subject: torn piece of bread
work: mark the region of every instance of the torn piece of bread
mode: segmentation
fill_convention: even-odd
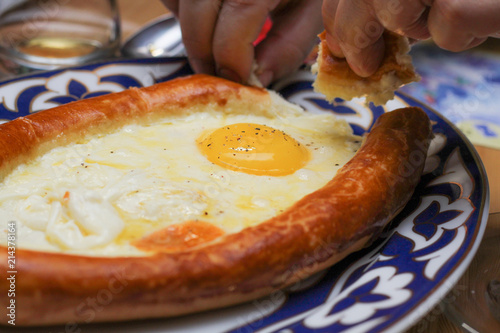
[[[326,33],[324,30],[319,36],[321,41],[319,47],[317,61],[312,67],[312,72],[318,76],[313,84],[315,91],[324,94],[330,102],[337,98],[341,98],[345,100],[350,100],[356,97],[366,97],[366,103],[372,102],[376,105],[382,105],[394,98],[394,91],[400,87],[411,82],[417,81],[421,78],[416,73],[413,66],[411,57],[408,53],[410,49],[407,38],[390,32],[384,32],[385,48],[385,55],[381,65],[377,71],[372,75],[366,78],[358,76],[349,66],[345,59],[336,57],[332,54],[327,45],[326,39]]]

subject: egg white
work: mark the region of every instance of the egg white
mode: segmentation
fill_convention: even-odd
[[[85,141],[54,149],[30,163],[17,168],[0,185],[0,244],[6,244],[7,222],[17,221],[17,244],[19,248],[103,256],[146,255],[128,243],[133,240],[172,224],[195,220],[211,222],[228,233],[233,233],[266,220],[278,214],[304,196],[324,186],[347,161],[353,157],[360,144],[360,138],[354,135],[348,124],[329,113],[313,114],[295,108],[266,115],[223,114],[209,109],[184,116],[168,117],[147,125],[129,125],[112,134],[97,136]],[[225,169],[208,161],[197,146],[196,141],[202,133],[235,123],[250,123],[263,124],[283,131],[308,148],[311,158],[304,168],[285,176],[259,176]]]

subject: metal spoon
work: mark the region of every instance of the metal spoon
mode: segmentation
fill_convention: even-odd
[[[131,58],[171,57],[176,56],[181,56],[185,55],[184,45],[182,43],[182,36],[179,22],[173,15],[168,14],[146,25],[139,31],[130,37],[122,46],[121,52],[124,57]]]

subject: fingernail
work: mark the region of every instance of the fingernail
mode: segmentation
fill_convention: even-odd
[[[257,76],[257,77],[264,87],[267,87],[273,80],[274,75],[272,71],[268,70],[267,70],[260,73]]]
[[[240,77],[237,73],[230,69],[226,68],[220,68],[218,71],[218,75],[221,77],[225,78],[238,83],[242,83],[242,81]]]

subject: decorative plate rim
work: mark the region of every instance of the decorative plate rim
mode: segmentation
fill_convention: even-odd
[[[463,141],[471,154],[478,169],[482,183],[482,201],[479,210],[480,221],[479,228],[475,230],[476,235],[472,244],[469,248],[466,256],[460,258],[460,263],[450,272],[445,280],[440,283],[433,293],[421,301],[406,318],[395,323],[389,327],[389,333],[401,332],[401,330],[408,329],[413,325],[426,316],[451,290],[445,283],[450,282],[454,287],[469,266],[476,254],[484,235],[486,229],[490,205],[490,192],[488,179],[486,170],[476,149],[471,142],[459,128],[438,111],[404,92],[396,91],[396,96],[402,96],[416,104],[423,106],[428,111],[432,112],[453,129]],[[427,311],[418,311],[419,308],[424,308],[427,307]]]

